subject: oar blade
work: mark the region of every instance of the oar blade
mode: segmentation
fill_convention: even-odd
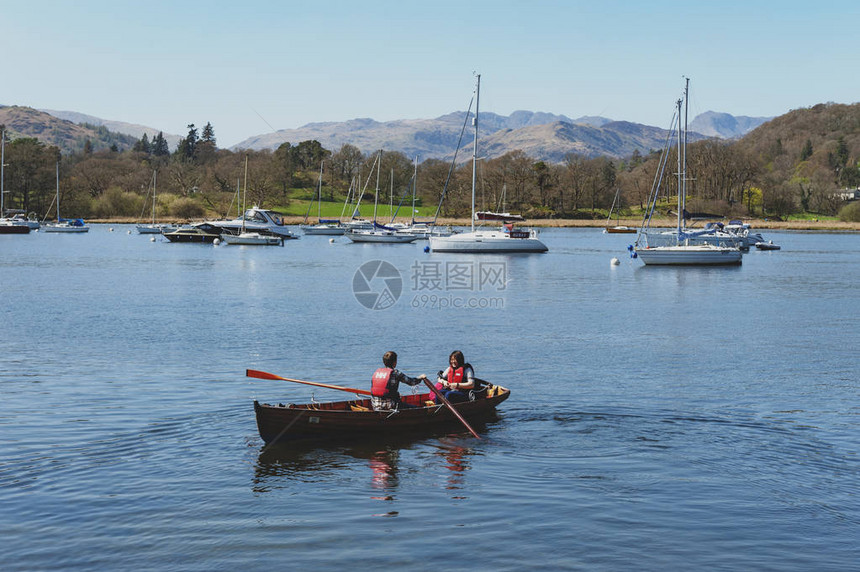
[[[274,374],[258,370],[246,369],[246,377],[252,377],[262,379],[278,380],[282,380],[282,377]]]

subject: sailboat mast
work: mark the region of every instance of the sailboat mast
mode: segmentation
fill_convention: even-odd
[[[377,169],[377,174],[375,191],[374,214],[374,223],[376,222],[377,218],[378,195],[379,191],[379,185],[381,166],[381,150],[378,156]]]
[[[57,211],[57,223],[60,224],[60,219],[59,196],[60,198],[59,189],[59,161],[57,161],[56,166],[56,189]]]
[[[475,116],[473,120],[474,124],[474,137],[473,158],[472,181],[472,193],[471,226],[471,231],[474,232],[475,222],[475,203],[476,181],[478,142],[478,129],[479,107],[480,85],[480,74],[477,74],[476,93],[476,99]]]
[[[413,226],[415,222],[415,207],[417,188],[417,172],[418,156],[416,155],[414,163],[413,186],[412,206],[412,210],[411,217]]]
[[[684,176],[682,170],[682,125],[681,121],[682,103],[684,102],[680,98],[677,102],[678,114],[678,130],[677,139],[678,143],[677,162],[678,184],[677,230],[678,240],[680,243],[682,231],[682,216],[683,194],[683,180]]]
[[[685,78],[685,86],[684,99],[685,103],[684,118],[683,154],[683,184],[684,185],[682,214],[686,209],[687,167],[686,155],[687,147],[687,140],[688,126],[687,122],[688,118],[689,96],[688,97],[689,85],[689,78]]]
[[[244,177],[244,186],[242,202],[242,216],[241,214],[242,222],[242,228],[241,232],[245,234],[245,222],[246,216],[245,209],[247,193],[247,185],[248,163],[248,158],[247,154],[245,158]]]
[[[319,178],[318,189],[318,219],[322,218],[321,217],[321,198],[322,180],[324,164],[324,160],[321,163]]]
[[[5,152],[5,129],[0,132],[0,217],[4,217],[4,203],[5,191],[4,186]]]
[[[153,200],[152,209],[152,224],[155,224],[156,210],[156,182],[157,170],[154,170],[152,179],[153,185],[152,202]]]

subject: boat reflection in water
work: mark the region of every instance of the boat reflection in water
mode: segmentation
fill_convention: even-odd
[[[257,494],[271,492],[310,482],[326,482],[335,483],[352,479],[350,475],[363,469],[367,471],[372,499],[392,503],[398,501],[397,492],[400,486],[404,452],[410,452],[417,448],[431,447],[435,450],[430,457],[423,457],[437,460],[432,467],[421,467],[421,471],[429,475],[438,475],[438,467],[444,467],[449,474],[443,489],[450,491],[462,491],[467,489],[466,476],[471,467],[470,457],[475,454],[473,449],[462,446],[464,434],[443,433],[436,437],[420,439],[405,437],[381,439],[377,438],[365,439],[347,446],[329,447],[308,442],[276,443],[262,447],[257,459],[254,474],[252,491]],[[398,516],[392,504],[386,512],[374,513],[374,516]],[[467,498],[460,494],[453,499]],[[486,428],[479,423],[476,427]]]

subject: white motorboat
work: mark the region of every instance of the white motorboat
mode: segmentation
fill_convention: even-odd
[[[221,240],[228,245],[259,245],[263,246],[274,245],[278,245],[283,246],[284,240],[284,236],[279,236],[270,232],[257,230],[252,228],[246,223],[246,219],[249,212],[256,210],[250,208],[245,214],[241,221],[240,232],[237,233],[225,231],[221,233]],[[243,198],[243,209],[247,191],[247,181],[248,159],[246,155],[245,162],[245,178]],[[257,209],[255,215],[265,213],[270,218],[271,211],[260,211]],[[222,226],[215,223],[209,223],[215,226]],[[281,220],[279,216],[277,220]]]
[[[46,223],[43,228],[44,232],[55,233],[87,233],[89,229],[82,219],[64,219],[60,217],[59,198],[60,198],[59,187],[59,161],[56,167],[56,183],[57,222],[53,223]]]
[[[211,225],[219,228],[223,234],[240,234],[245,228],[245,232],[257,232],[261,234],[274,236],[286,239],[293,239],[298,238],[284,223],[281,215],[274,211],[259,208],[255,206],[246,210],[242,217],[229,220],[206,221]]]
[[[742,263],[742,251],[736,246],[721,246],[704,243],[699,239],[704,235],[704,231],[690,231],[684,227],[683,216],[686,191],[686,119],[682,127],[682,117],[686,117],[681,105],[687,101],[689,80],[688,78],[683,97],[677,101],[678,167],[678,212],[676,229],[671,232],[649,232],[645,230],[650,219],[650,212],[646,214],[646,221],[632,249],[636,257],[640,258],[645,265],[736,265]],[[659,191],[660,177],[655,182],[649,202],[652,212]],[[668,139],[658,169],[662,172],[668,159],[669,141]],[[676,124],[673,117],[673,129]]]
[[[35,217],[33,213],[28,217],[25,212],[25,211],[17,209],[5,209],[5,218],[0,219],[0,222],[5,222],[17,225],[22,225],[26,226],[31,230],[38,230],[41,226],[39,221]]]
[[[440,236],[430,235],[429,240],[431,250],[435,252],[482,253],[498,253],[511,252],[534,253],[548,252],[548,247],[538,239],[538,231],[526,229],[514,229],[512,223],[507,223],[501,228],[491,229],[475,228],[476,213],[475,208],[476,175],[477,163],[479,103],[480,89],[480,77],[478,73],[476,85],[476,108],[474,122],[474,138],[472,172],[472,205],[471,228],[470,232]]]

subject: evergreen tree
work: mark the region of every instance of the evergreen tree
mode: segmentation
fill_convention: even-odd
[[[198,133],[194,124],[189,124],[188,127],[189,131],[187,136],[179,142],[175,155],[183,162],[193,162],[196,157],[198,142]]]
[[[202,132],[201,138],[197,145],[196,154],[196,158],[199,163],[208,163],[215,160],[216,147],[216,143],[213,126],[208,121]]]
[[[168,144],[166,140],[163,136],[163,132],[159,132],[157,136],[153,138],[152,146],[152,154],[156,156],[165,156],[169,155],[169,148]]]
[[[152,151],[151,145],[149,141],[146,133],[144,133],[141,139],[135,143],[133,147],[133,151],[147,153],[149,155]]]
[[[202,132],[201,137],[201,141],[206,143],[210,143],[213,147],[216,145],[216,141],[214,133],[214,129],[209,121],[207,123]]]
[[[87,139],[85,142],[83,151],[85,155],[91,155],[93,152],[93,148],[91,140]]]

